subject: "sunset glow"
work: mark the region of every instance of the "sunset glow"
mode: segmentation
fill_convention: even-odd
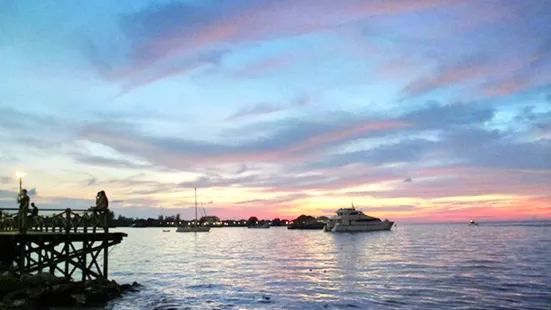
[[[302,214],[328,216],[351,203],[369,215],[401,221],[438,221],[551,219],[551,44],[550,1],[464,1],[430,0],[400,1],[359,0],[113,1],[2,1],[0,12],[0,207],[15,207],[20,173],[33,201],[42,208],[86,208],[93,205],[97,191],[105,190],[115,213],[129,216],[152,217],[181,213],[183,219],[193,218],[194,186],[208,214],[224,219],[261,218],[294,218]]]

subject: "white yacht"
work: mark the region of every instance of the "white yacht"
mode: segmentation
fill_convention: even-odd
[[[365,215],[364,213],[355,209],[353,205],[351,208],[342,208],[336,211],[337,216],[330,219],[326,224],[323,231],[330,232],[364,232],[377,231],[390,230],[395,223],[386,219],[382,221],[378,218]]]

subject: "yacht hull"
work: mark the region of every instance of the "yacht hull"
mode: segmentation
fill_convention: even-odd
[[[176,230],[176,232],[208,232],[210,231],[210,227],[206,226],[200,226],[196,227],[190,226],[192,227],[187,226],[189,227],[178,227]]]
[[[365,232],[382,231],[386,231],[391,230],[392,226],[394,225],[394,221],[380,221],[382,222],[371,223],[363,225],[348,225],[337,223],[327,223],[325,227],[324,226],[324,231],[329,232]]]

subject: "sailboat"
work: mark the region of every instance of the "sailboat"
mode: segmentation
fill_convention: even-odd
[[[211,227],[207,226],[203,226],[199,225],[197,217],[197,190],[198,189],[194,188],[195,192],[195,219],[194,223],[187,226],[179,226],[176,230],[176,232],[209,232]]]

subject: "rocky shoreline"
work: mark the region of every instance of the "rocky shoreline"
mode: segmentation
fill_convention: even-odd
[[[137,291],[141,284],[135,282],[131,284],[124,284],[120,285],[114,281],[109,281],[101,279],[91,280],[83,282],[77,282],[64,278],[57,277],[49,273],[41,273],[34,275],[23,275],[19,277],[10,272],[6,272],[0,275],[0,310],[9,309],[27,309],[78,308],[101,307],[106,305],[109,301],[118,297],[127,292]]]

